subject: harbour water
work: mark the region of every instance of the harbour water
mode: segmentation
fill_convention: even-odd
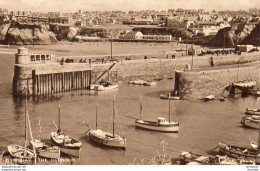
[[[191,151],[202,154],[206,154],[211,149],[217,146],[218,142],[222,142],[242,146],[249,146],[249,141],[258,139],[258,131],[256,130],[245,128],[240,124],[240,120],[244,114],[246,107],[255,108],[259,107],[260,99],[251,96],[243,98],[230,98],[223,103],[218,100],[206,102],[185,99],[178,101],[172,101],[172,119],[180,121],[180,129],[179,133],[161,133],[137,129],[133,126],[134,120],[129,117],[139,118],[139,102],[140,96],[142,96],[143,118],[153,120],[160,116],[168,117],[168,101],[159,99],[160,93],[172,91],[174,84],[174,80],[166,80],[158,81],[156,86],[152,87],[134,86],[121,81],[119,84],[119,89],[106,92],[78,91],[61,94],[57,94],[36,99],[29,98],[28,108],[34,137],[39,138],[39,128],[38,121],[41,120],[41,138],[49,140],[51,131],[55,130],[52,120],[58,123],[58,105],[60,105],[62,110],[61,119],[61,128],[70,135],[82,141],[81,157],[80,163],[85,165],[114,164],[129,164],[136,158],[142,158],[146,161],[157,155],[157,149],[160,153],[162,148],[160,143],[161,139],[168,143],[167,148],[167,153],[173,157],[177,157],[182,151]],[[0,118],[0,150],[6,148],[9,144],[14,143],[23,144],[24,138],[24,112],[25,100],[12,98],[12,81],[13,73],[14,55],[10,54],[0,54]],[[96,101],[99,100],[99,110],[98,128],[112,132],[112,103],[113,95],[115,95],[116,103],[116,113],[123,129],[123,133],[127,139],[127,147],[126,151],[99,147],[91,143],[85,138],[84,133],[87,129],[83,122],[88,123],[91,127],[95,127],[95,123]],[[116,133],[119,133],[117,128],[116,124]]]

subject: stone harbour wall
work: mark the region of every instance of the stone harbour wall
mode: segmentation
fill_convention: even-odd
[[[175,89],[179,91],[181,95],[185,97],[196,98],[201,98],[212,94],[217,96],[221,96],[223,91],[226,89],[224,88],[230,85],[230,84],[237,81],[238,79],[239,81],[246,80],[255,80],[257,83],[258,88],[260,85],[260,66],[256,65],[257,66],[252,66],[236,68],[223,69],[203,71],[195,71],[193,72],[189,71],[185,72],[181,71],[176,71],[175,74],[176,79],[175,80]]]

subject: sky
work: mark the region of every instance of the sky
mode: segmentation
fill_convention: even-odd
[[[56,11],[63,12],[75,12],[79,10],[85,11],[101,11],[120,10],[124,11],[135,10],[164,10],[181,8],[186,9],[201,9],[212,10],[214,9],[219,10],[236,10],[254,8],[260,8],[260,0],[0,0],[0,8],[5,8],[9,10],[37,11],[42,12],[52,12]]]

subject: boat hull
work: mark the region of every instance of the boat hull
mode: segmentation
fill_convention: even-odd
[[[254,120],[247,117],[243,117],[241,121],[244,126],[255,129],[260,129],[260,120]]]
[[[32,141],[31,139],[30,143],[30,147],[31,149],[35,148],[36,150],[37,156],[42,157],[40,158],[55,159],[59,159],[60,157],[60,150],[58,146],[55,146],[51,147],[47,145],[45,145],[42,141],[35,139]]]
[[[79,157],[80,154],[79,154],[81,146],[81,143],[77,140],[73,138],[68,136],[68,137],[77,142],[79,142],[73,146],[74,145],[71,145],[65,146],[62,139],[63,138],[59,139],[55,137],[56,133],[57,132],[52,132],[51,135],[51,139],[54,144],[58,146],[59,146],[60,150],[60,152],[71,156],[78,157]]]
[[[136,120],[135,125],[136,127],[144,129],[156,131],[163,132],[178,132],[179,130],[179,124],[173,125],[175,126],[159,125],[151,125],[143,123],[137,122]]]
[[[256,164],[260,164],[260,155],[255,153],[256,154],[252,154],[244,153],[242,152],[247,150],[250,151],[252,150],[250,149],[249,149],[241,147],[234,146],[228,147],[228,145],[221,143],[220,142],[218,147],[219,149],[219,154],[226,155],[233,158],[242,158],[246,160],[250,160],[255,161]],[[235,150],[235,149],[239,149],[240,150]]]
[[[60,157],[60,149],[56,149],[50,148],[52,149],[36,149],[37,155],[42,158],[53,159],[59,159]]]
[[[125,150],[126,148],[126,139],[124,138],[120,138],[116,140],[112,138],[106,138],[103,136],[98,136],[96,131],[98,130],[92,130],[90,131],[89,132],[89,139],[94,142],[99,144],[102,145],[109,147],[117,148],[121,148]],[[105,134],[111,135],[111,133],[102,132]],[[117,136],[119,135],[115,135],[115,137]]]
[[[260,115],[260,110],[258,109],[251,109],[247,108],[245,114],[250,115]]]
[[[170,96],[164,95],[160,95],[161,100],[162,99],[175,100],[180,100],[180,96]]]
[[[28,149],[27,150],[27,156],[24,156],[24,148],[23,146],[15,145],[9,145],[8,147],[8,151],[10,155],[13,159],[14,162],[20,164],[32,164],[34,160],[35,156],[34,152],[32,150]]]
[[[111,85],[107,87],[101,86],[103,85],[94,86],[94,89],[97,91],[103,91],[110,90],[118,88],[118,84],[114,85]]]
[[[144,81],[145,80],[141,80],[137,81],[130,81],[129,84],[138,85],[151,86],[155,86],[156,84],[156,82]]]

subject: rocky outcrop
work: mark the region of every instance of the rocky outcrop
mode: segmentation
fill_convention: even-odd
[[[57,40],[54,33],[50,31],[48,25],[24,24],[15,23],[11,24],[6,33],[4,41],[5,44],[52,44],[57,42]]]
[[[10,24],[4,24],[0,26],[0,42],[3,42],[5,40],[6,36],[7,33],[10,26]]]
[[[72,41],[77,34],[79,29],[74,27],[69,26],[57,25],[50,25],[50,31],[52,31],[56,36],[57,40],[62,41],[67,40]]]
[[[239,25],[235,25],[231,27],[224,28],[219,30],[216,36],[210,41],[209,45],[217,47],[224,47],[229,48],[234,47],[239,44],[243,44],[246,40],[247,44],[251,44],[254,42],[251,38],[250,40],[249,37],[253,37],[251,35],[253,34],[253,30],[255,30],[256,26],[257,25],[251,24],[243,24]],[[257,31],[256,32],[256,34],[259,34]]]

